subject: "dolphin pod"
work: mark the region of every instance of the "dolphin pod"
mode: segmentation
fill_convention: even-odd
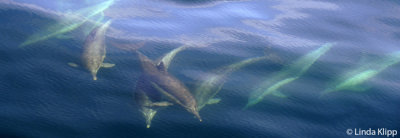
[[[134,52],[138,55],[142,69],[142,73],[136,83],[134,95],[134,99],[146,121],[146,127],[150,128],[152,120],[160,109],[174,104],[178,104],[196,117],[201,121],[202,120],[198,112],[208,104],[218,103],[220,99],[214,98],[219,92],[226,81],[228,76],[239,69],[262,60],[268,59],[268,57],[259,57],[247,59],[218,69],[212,75],[207,77],[206,80],[197,83],[193,94],[183,83],[168,72],[168,69],[175,56],[180,52],[188,48],[190,46],[181,46],[171,51],[158,60],[153,61],[141,53],[135,48]],[[87,27],[82,27],[85,35],[87,35],[83,49],[82,60],[83,66],[91,73],[93,80],[97,80],[97,72],[102,67],[111,67],[115,64],[103,63],[106,55],[105,35],[112,21],[110,20],[105,23],[101,23],[104,18],[103,12],[113,4],[115,0],[109,0],[91,7],[80,10],[72,14],[66,14],[68,18],[57,23],[49,27],[43,31],[33,35],[20,45],[21,47],[33,44],[54,37],[62,37],[62,35],[78,28],[87,22],[95,25]],[[250,107],[262,101],[265,96],[270,95],[281,97],[287,97],[279,91],[280,89],[301,77],[316,61],[333,47],[336,43],[326,43],[317,49],[310,52],[259,84],[250,94],[245,109]],[[400,62],[400,52],[393,52],[375,62],[355,69],[337,79],[322,92],[322,95],[337,91],[345,90],[362,91],[366,89],[363,84],[389,67]],[[69,63],[72,66],[78,66],[77,64]]]
[[[84,24],[85,22],[90,21],[90,19],[96,15],[100,14],[111,6],[114,2],[114,0],[109,0],[104,2],[103,2],[93,6],[79,10],[75,13],[67,14],[65,16],[61,21],[49,26],[47,29],[44,29],[37,33],[29,37],[28,38],[25,42],[21,43],[19,47],[23,47],[36,43],[40,41],[46,40],[53,37],[60,36],[65,33],[72,31],[78,28]],[[98,18],[100,18],[94,23],[96,26],[98,20],[104,18],[101,14]]]
[[[261,83],[257,89],[251,93],[249,97],[248,102],[245,107],[245,109],[254,105],[260,102],[265,96],[270,95],[274,95],[280,97],[287,97],[280,92],[279,93],[279,88],[280,88],[302,76],[320,56],[324,55],[334,44],[332,43],[326,43],[319,48],[307,54],[284,69],[271,78]]]
[[[362,91],[366,90],[369,87],[362,86],[365,82],[374,77],[387,68],[391,66],[400,62],[400,52],[394,52],[392,53],[387,55],[383,58],[379,60],[374,64],[368,64],[358,68],[352,71],[343,77],[339,79],[332,83],[332,85],[325,90],[322,94],[323,95],[327,94],[331,92],[343,90]]]

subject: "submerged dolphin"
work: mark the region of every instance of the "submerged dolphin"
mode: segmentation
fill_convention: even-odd
[[[325,90],[322,94],[323,95],[324,95],[331,92],[343,90],[363,91],[367,89],[369,87],[365,87],[361,85],[384,70],[389,67],[400,62],[400,52],[394,52],[381,59],[374,64],[367,64],[357,69],[352,71],[347,75],[346,76],[341,78],[334,82],[332,86]]]
[[[185,109],[193,114],[201,121],[200,115],[199,115],[197,107],[197,103],[187,88],[177,79],[168,73],[167,70],[171,61],[177,53],[187,48],[185,47],[180,47],[175,49],[164,56],[159,62],[155,63],[139,52],[136,51],[139,57],[143,71],[143,72],[137,83],[136,82],[135,100],[140,107],[140,111],[141,111],[146,120],[147,128],[150,128],[151,121],[157,112],[157,109],[162,106],[168,106],[173,104],[162,100],[161,96],[164,96],[176,103],[184,107]]]
[[[221,100],[213,97],[221,90],[225,82],[227,77],[234,72],[240,69],[241,68],[265,59],[269,59],[268,55],[263,57],[259,57],[247,59],[224,67],[220,68],[216,71],[212,75],[207,77],[207,79],[201,82],[199,86],[196,87],[195,92],[194,90],[196,100],[198,104],[198,109],[201,110],[205,105],[218,103]]]
[[[106,53],[105,34],[107,29],[110,25],[112,21],[107,21],[107,22],[100,26],[94,29],[87,37],[85,43],[83,47],[82,62],[84,66],[91,74],[93,78],[93,80],[97,80],[97,74],[98,70],[102,67],[107,68],[115,66],[115,64],[105,63],[103,63],[104,59],[105,59]],[[77,65],[73,63],[69,63],[69,65],[73,66],[77,66]]]
[[[140,76],[136,84],[135,90],[133,94],[135,103],[139,106],[139,110],[142,114],[145,119],[147,129],[148,128],[150,128],[152,120],[155,116],[160,108],[163,107],[168,106],[173,104],[166,101],[162,101],[162,94],[158,93],[156,89],[154,89],[154,88],[148,79],[144,76]],[[144,45],[144,43],[138,43],[134,45],[128,44],[118,44],[114,42],[111,42],[113,46],[114,46],[123,50],[134,52],[138,49]]]
[[[82,9],[77,11],[76,13],[66,14],[61,21],[55,24],[50,26],[46,29],[44,29],[37,33],[29,37],[26,41],[22,43],[19,47],[23,47],[41,41],[54,37],[58,36],[76,29],[82,25],[96,15],[100,14],[111,6],[114,2],[114,0],[110,0],[103,2],[88,8]],[[103,18],[102,15],[98,18]],[[95,25],[98,22],[94,22]]]
[[[149,80],[147,80],[145,76],[141,76],[137,82],[135,91],[134,96],[135,101],[139,107],[140,108],[139,110],[143,115],[145,119],[147,128],[150,128],[152,119],[153,119],[157,112],[159,108],[160,107],[172,105],[173,104],[165,101],[162,101],[161,96],[157,91],[152,85]]]
[[[306,72],[317,59],[321,56],[325,54],[334,44],[332,43],[326,43],[321,47],[316,50],[313,51],[302,57],[270,79],[269,79],[265,81],[260,84],[259,88],[258,88],[250,94],[247,105],[246,104],[245,109],[256,104],[261,101],[264,97],[271,94],[280,97],[286,97],[286,96],[279,92],[279,87],[280,88],[289,83],[297,79]]]

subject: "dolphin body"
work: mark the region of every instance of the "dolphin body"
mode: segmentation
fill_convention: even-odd
[[[249,97],[248,102],[244,109],[245,109],[256,104],[261,101],[264,97],[268,95],[272,95],[280,97],[286,97],[285,95],[279,92],[279,88],[280,88],[299,78],[300,76],[304,74],[319,57],[325,54],[334,44],[332,43],[326,43],[319,48],[313,51],[302,57],[301,58],[290,65],[285,69],[284,69],[276,75],[271,78],[261,83],[261,84],[256,90],[251,93]]]
[[[111,6],[114,2],[114,0],[110,0],[103,2],[93,6],[76,11],[78,12],[66,14],[65,17],[62,17],[61,21],[48,27],[47,29],[43,29],[43,30],[31,36],[18,47],[23,47],[54,37],[58,37],[56,36],[62,37],[62,34],[72,31],[78,28],[84,24],[84,23],[90,21],[95,25],[99,25],[98,20],[104,18],[102,13]],[[100,14],[102,15],[98,16],[99,19],[94,22],[90,20],[92,18]]]
[[[218,98],[214,98],[215,95],[220,91],[223,86],[225,82],[227,77],[234,72],[244,67],[262,60],[269,59],[268,55],[263,57],[259,57],[247,59],[227,66],[220,68],[213,73],[212,75],[207,77],[207,79],[203,81],[196,87],[195,92],[195,97],[198,104],[198,109],[201,110],[205,105],[218,103],[221,100]]]
[[[362,91],[363,91],[369,88],[364,86],[363,87],[363,83],[374,77],[387,68],[391,66],[400,62],[400,51],[398,52],[394,52],[390,54],[386,55],[386,57],[379,60],[374,64],[367,64],[359,68],[352,71],[346,75],[344,75],[348,77],[343,77],[332,83],[333,85],[322,92],[322,96],[331,92],[343,90]]]
[[[105,34],[107,29],[110,25],[112,21],[107,21],[107,22],[100,26],[96,28],[90,33],[86,39],[83,49],[82,62],[84,66],[91,74],[93,78],[93,80],[97,80],[97,74],[98,70],[102,67],[103,67],[107,68],[112,67],[116,64],[104,63],[103,62],[105,58],[106,54]]]
[[[168,106],[172,105],[173,104],[166,101],[162,101],[162,99],[161,94],[158,93],[156,89],[152,86],[151,81],[147,80],[145,76],[141,76],[137,82],[136,85],[136,89],[134,95],[134,97],[135,101],[140,108],[139,110],[143,115],[145,119],[147,128],[150,128],[152,119],[153,119],[157,112],[161,107]]]
[[[201,121],[201,118],[198,112],[197,103],[187,88],[177,79],[168,73],[167,70],[172,60],[176,54],[183,50],[187,48],[185,45],[181,47],[177,48],[167,54],[161,59],[156,63],[155,63],[139,52],[136,51],[140,60],[143,72],[136,84],[136,89],[134,94],[136,103],[138,104],[142,113],[146,120],[147,129],[149,128],[152,120],[160,107],[172,105],[173,104],[166,101],[163,101],[162,97],[166,97],[176,103],[180,105],[193,114]]]

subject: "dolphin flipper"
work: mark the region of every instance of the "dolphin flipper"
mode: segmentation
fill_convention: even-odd
[[[151,103],[151,106],[157,106],[164,107],[173,105],[174,104],[166,101],[161,101],[163,102],[155,102]]]
[[[220,102],[222,100],[219,98],[214,98],[209,100],[208,99],[207,104],[216,104]]]
[[[71,62],[68,62],[68,65],[72,67],[76,67],[74,68],[79,67],[79,65],[75,63]]]
[[[110,68],[115,66],[115,64],[109,63],[102,63],[101,67],[106,68]]]

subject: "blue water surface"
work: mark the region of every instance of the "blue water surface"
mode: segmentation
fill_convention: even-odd
[[[201,123],[183,108],[177,105],[160,109],[152,123],[151,128],[146,128],[145,122],[133,98],[136,83],[142,71],[138,57],[132,51],[115,47],[108,43],[106,61],[117,65],[112,68],[101,68],[97,75],[99,80],[93,81],[90,73],[84,69],[71,67],[66,63],[75,62],[79,64],[85,37],[80,31],[91,26],[87,24],[64,34],[66,38],[54,37],[23,47],[19,46],[32,35],[45,29],[49,26],[60,22],[76,11],[104,1],[58,0],[51,1],[39,0],[0,0],[0,137],[359,137],[354,134],[346,134],[347,129],[373,129],[384,128],[400,131],[400,64],[394,64],[363,83],[364,91],[341,90],[322,95],[323,91],[339,78],[364,65],[375,63],[381,59],[396,60],[386,56],[391,53],[400,51],[400,2],[393,0],[330,0],[326,1],[316,0],[220,0],[115,0],[113,4],[104,11],[104,20],[114,20],[107,32],[107,40],[115,40],[126,43],[145,43],[139,50],[145,55],[155,60],[177,47],[184,45],[195,46],[178,54],[170,65],[169,72],[181,81],[192,91],[207,75],[220,67],[229,65],[250,58],[271,55],[278,58],[258,62],[245,67],[228,76],[225,84],[215,98],[222,99],[219,103],[207,106],[199,112],[203,120]],[[302,76],[279,89],[288,97],[265,96],[261,102],[249,108],[244,109],[250,95],[263,81],[267,80],[304,55],[318,48],[325,43],[336,43],[333,47],[316,61]]]

